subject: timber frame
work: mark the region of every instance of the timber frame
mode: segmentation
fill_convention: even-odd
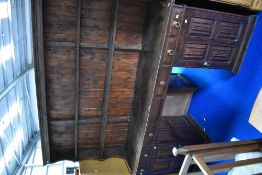
[[[58,149],[56,154],[50,147],[50,124],[59,125],[74,125],[74,151],[68,151],[69,155],[67,158],[76,160],[89,158],[90,157],[104,158],[118,155],[125,158],[127,157],[125,149],[123,146],[117,146],[114,148],[105,148],[105,134],[108,122],[113,123],[126,122],[130,121],[130,114],[116,118],[108,117],[108,113],[111,83],[112,79],[113,59],[115,52],[132,52],[140,54],[142,51],[142,44],[120,44],[119,42],[115,42],[117,29],[117,20],[119,12],[119,0],[113,0],[112,3],[110,23],[108,27],[109,35],[107,43],[90,43],[81,41],[81,14],[82,4],[81,0],[76,0],[76,5],[75,42],[71,41],[62,42],[52,41],[44,41],[44,19],[43,15],[45,12],[46,0],[37,0],[32,2],[32,17],[33,15],[32,24],[33,24],[34,52],[36,58],[35,62],[38,105],[39,113],[39,117],[43,155],[43,160],[44,164],[50,163],[56,161],[51,157],[56,157],[60,159]],[[75,74],[74,95],[74,121],[49,121],[48,112],[47,96],[46,89],[47,91],[46,81],[47,79],[46,74],[45,47],[52,48],[67,48],[75,50]],[[81,62],[80,55],[80,50],[88,50],[91,49],[108,50],[107,56],[105,76],[101,118],[93,118],[79,119],[80,79],[79,80],[80,72],[80,66]],[[99,149],[79,150],[79,125],[84,124],[94,124],[101,123],[99,143],[100,147]],[[134,2],[135,5],[140,3]],[[65,157],[62,156],[61,159]]]

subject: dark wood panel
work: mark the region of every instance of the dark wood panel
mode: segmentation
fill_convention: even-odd
[[[110,7],[111,9],[112,1],[110,0],[98,0],[100,1],[92,0],[82,0],[82,8],[87,10],[88,11],[90,9],[100,10],[105,11],[109,11]]]
[[[85,51],[81,51],[80,56],[81,56],[80,73],[80,116],[85,117],[96,116],[100,116],[101,114],[102,99],[104,82],[105,70],[105,64],[106,52],[94,50],[89,50]]]
[[[127,122],[125,123],[108,123],[105,132],[105,146],[123,146],[125,144],[128,128],[128,124]]]
[[[55,122],[49,123],[49,127],[51,135],[50,136],[50,144],[52,149],[70,149],[74,148],[74,134],[73,136],[74,130],[74,126],[73,121],[70,123],[56,124]]]
[[[116,51],[114,55],[112,71],[111,89],[110,92],[111,92],[109,100],[109,115],[111,115],[130,114],[132,110],[132,100],[134,96],[134,91],[136,79],[136,74],[137,66],[140,55],[140,53],[138,52]],[[124,101],[127,100],[129,101]]]
[[[75,54],[74,50],[65,48],[52,48],[46,47],[45,50],[46,80],[48,83],[46,84],[47,90],[46,89],[47,106],[48,108],[47,113],[50,120],[72,119],[74,110],[73,103],[74,105],[74,85],[75,81],[74,72],[75,67],[74,58],[74,54]]]
[[[105,77],[104,75],[100,76],[89,76],[85,74],[80,71],[80,89],[103,89],[104,87],[104,83]],[[83,76],[84,75],[86,76]]]
[[[50,15],[45,15],[44,20],[44,40],[47,41],[63,41],[74,42],[75,40],[76,31],[75,29],[76,21],[76,17],[67,17]]]
[[[76,7],[76,1],[74,0],[54,0],[56,1],[52,0],[45,0],[45,4],[48,5],[60,6],[71,7]]]
[[[112,3],[111,1],[106,1],[86,0],[88,1],[83,0],[82,12],[81,17],[81,42],[87,43],[106,44],[108,40],[109,36],[109,25],[111,13]]]
[[[135,45],[141,46],[142,42],[143,22],[144,24],[145,16],[145,6],[142,4],[141,6],[136,5],[132,5],[132,3],[128,4],[122,3],[120,1],[119,10],[119,14],[117,27],[116,40],[116,44]]]
[[[101,110],[103,109],[97,108],[81,108],[80,107],[79,112],[80,117],[84,118],[89,117],[100,117],[102,114]]]
[[[91,148],[95,148],[99,147],[99,140],[100,130],[101,124],[97,123],[98,124],[93,123],[91,124],[79,124],[78,139],[78,141],[79,149],[86,148],[86,149]]]
[[[55,16],[61,16],[65,17],[63,16],[70,17],[76,17],[76,8],[74,7],[65,6],[61,5],[49,5],[45,7],[45,13],[46,15]]]

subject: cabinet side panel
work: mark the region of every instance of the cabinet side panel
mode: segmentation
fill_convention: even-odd
[[[170,6],[166,5],[169,3],[168,1],[164,7],[157,1],[153,1],[155,2],[150,3],[148,8],[147,21],[144,32],[143,45],[143,50],[141,59],[139,63],[137,75],[135,94],[136,98],[134,105],[135,110],[131,119],[128,132],[128,137],[126,147],[127,156],[128,162],[132,171],[132,174],[136,174],[143,143],[146,128],[155,87],[157,74],[158,72],[164,41],[164,37],[166,32],[167,24],[169,16]]]

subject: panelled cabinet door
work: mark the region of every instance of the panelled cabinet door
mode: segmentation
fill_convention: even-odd
[[[253,17],[244,16],[231,14],[220,12],[197,8],[187,7],[183,9],[185,10],[178,43],[175,59],[175,66],[199,67],[218,68],[235,69],[237,70],[236,66],[240,64],[250,36],[248,33],[252,31],[250,28]]]

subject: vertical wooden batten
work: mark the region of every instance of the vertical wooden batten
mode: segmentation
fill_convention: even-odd
[[[43,22],[42,9],[43,5],[42,4],[42,0],[34,0],[36,1],[32,1],[32,17],[33,45],[35,70],[35,79],[37,87],[36,90],[37,94],[38,112],[40,126],[41,140],[42,151],[43,163],[44,165],[50,162],[50,151],[49,138],[48,129],[47,112],[46,101],[45,80],[44,55],[43,42]]]
[[[79,116],[79,78],[80,72],[79,74],[80,64],[80,33],[81,7],[81,0],[77,0],[76,12],[77,16],[76,27],[76,42],[75,47],[76,51],[75,56],[76,57],[75,64],[76,64],[75,67],[75,125],[74,136],[75,136],[74,140],[75,158],[76,159],[78,159],[78,134]]]
[[[115,45],[115,38],[116,34],[117,18],[118,14],[119,0],[112,0],[112,10],[110,23],[109,28],[109,32],[108,47],[109,45],[108,52],[108,58],[106,63],[107,63],[104,87],[103,103],[102,108],[101,131],[100,129],[100,142],[101,156],[103,159],[104,155],[104,150],[105,132],[107,123],[108,113],[108,108],[110,89],[112,75],[112,71],[113,57]]]

